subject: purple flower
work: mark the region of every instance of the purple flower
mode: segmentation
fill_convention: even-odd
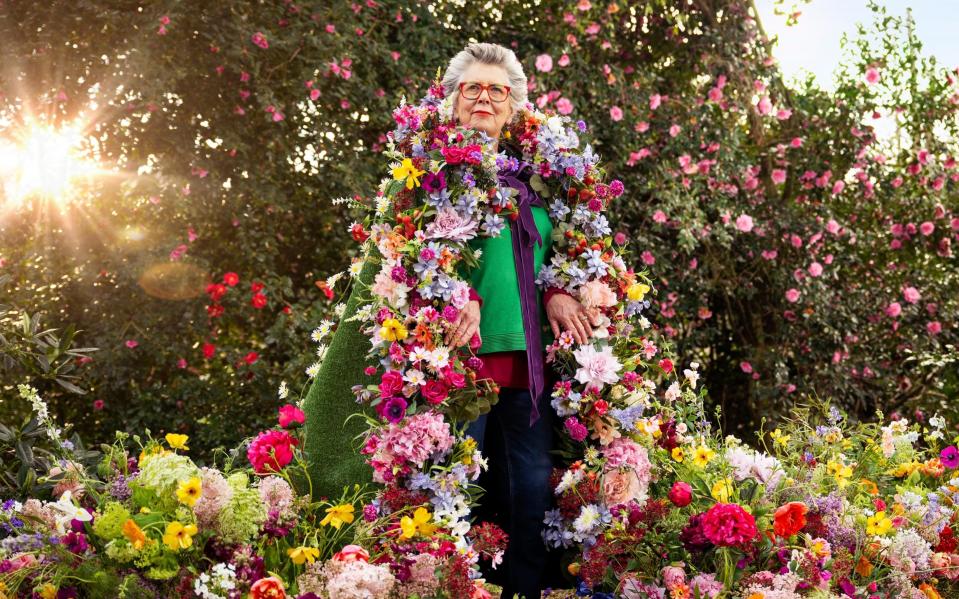
[[[447,186],[444,172],[441,171],[437,173],[428,173],[423,177],[422,188],[428,193],[436,193],[446,188]]]
[[[402,266],[395,266],[391,271],[391,279],[396,282],[401,283],[406,282],[407,277],[407,273],[406,269]]]
[[[587,128],[587,124],[582,120],[578,120],[576,124],[580,132],[585,132]]]
[[[382,406],[381,414],[389,423],[398,423],[404,416],[408,406],[407,402],[403,398],[397,397],[393,397],[386,401]]]
[[[951,469],[956,469],[959,465],[959,451],[956,446],[950,445],[942,450],[940,454],[940,459],[945,466]]]
[[[71,552],[77,554],[83,554],[88,548],[88,544],[86,538],[82,533],[75,532],[71,532],[63,537],[63,545]]]

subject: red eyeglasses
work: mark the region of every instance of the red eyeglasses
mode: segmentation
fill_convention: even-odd
[[[489,99],[494,102],[504,102],[508,97],[511,90],[510,86],[498,84],[486,84],[475,82],[461,82],[459,85],[460,92],[465,99],[470,100],[477,100],[485,89],[488,93]]]

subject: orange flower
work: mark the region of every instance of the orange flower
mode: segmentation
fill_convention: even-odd
[[[251,599],[283,599],[287,598],[282,581],[272,576],[266,578],[262,578],[256,581],[252,586],[250,590],[250,595]]]
[[[941,595],[937,591],[936,589],[927,583],[923,583],[919,586],[919,590],[925,595],[927,599],[942,599]]]
[[[141,528],[131,519],[127,519],[122,526],[122,533],[136,550],[144,549],[149,540]]]
[[[868,578],[872,572],[873,566],[865,556],[861,556],[856,566],[855,571],[858,575],[864,578]]]
[[[777,535],[784,538],[790,537],[798,533],[806,524],[806,514],[808,510],[807,506],[801,502],[789,502],[780,507],[775,511],[774,518],[774,530]]]
[[[939,458],[935,457],[925,462],[920,468],[921,472],[926,475],[936,478],[940,477],[945,471],[945,467]]]
[[[871,495],[878,495],[879,491],[878,487],[876,483],[868,479],[863,479],[859,482],[865,489],[866,492]]]

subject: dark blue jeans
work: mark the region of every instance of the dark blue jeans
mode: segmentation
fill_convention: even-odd
[[[549,392],[544,392],[538,403],[540,418],[531,427],[529,423],[532,404],[530,390],[503,388],[490,413],[480,417],[469,425],[467,431],[478,443],[489,464],[489,469],[478,481],[486,492],[481,498],[476,521],[487,520],[499,524],[510,537],[502,565],[491,575],[491,579],[499,578],[503,588],[502,598],[512,598],[516,593],[527,599],[538,599],[547,579],[548,555],[542,536],[544,514],[550,507],[552,492],[548,481],[552,470],[553,428],[554,413],[549,403]]]

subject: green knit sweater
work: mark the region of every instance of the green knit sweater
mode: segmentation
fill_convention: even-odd
[[[479,354],[509,351],[526,351],[526,341],[522,318],[518,279],[515,264],[511,228],[506,226],[498,237],[479,237],[470,242],[471,247],[482,251],[480,265],[469,273],[470,283],[483,300],[481,311],[480,333],[483,341]],[[532,213],[543,244],[533,246],[534,264],[534,275],[538,273],[544,261],[550,255],[552,227],[547,210],[541,207],[531,207]],[[537,301],[541,324],[546,320],[542,304],[542,293],[537,293]],[[552,342],[552,335],[545,331],[541,336],[545,346]]]

